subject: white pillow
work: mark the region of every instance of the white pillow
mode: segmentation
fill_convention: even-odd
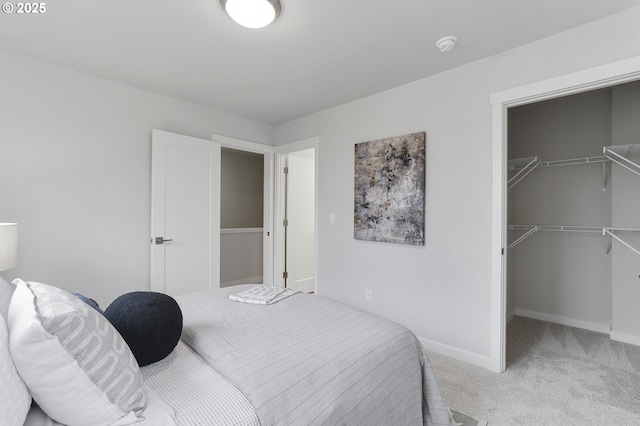
[[[63,290],[46,284],[14,280],[16,287],[9,309],[10,349],[15,364],[35,401],[51,418],[66,425],[117,426],[131,424],[142,420],[139,416],[145,408],[145,396],[142,376],[136,361],[127,344],[107,319],[78,298]]]
[[[0,314],[0,377],[2,382],[0,388],[0,415],[2,418],[2,425],[9,426],[22,426],[24,423],[31,404],[31,397],[24,383],[17,372],[10,354],[9,347],[9,336],[8,329],[3,316]]]

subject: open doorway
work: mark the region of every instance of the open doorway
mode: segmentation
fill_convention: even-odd
[[[221,148],[221,167],[220,256],[220,286],[225,287],[242,284],[264,282],[263,272],[264,220],[264,155],[257,153],[228,148]]]
[[[221,279],[220,287],[243,284],[256,283],[273,284],[274,248],[273,216],[274,180],[274,148],[267,145],[213,134],[212,140],[221,144],[222,150],[221,181],[222,193],[219,198],[224,199],[221,208],[221,263],[220,267]]]
[[[318,244],[318,211],[318,161],[319,137],[314,137],[277,147],[275,180],[276,196],[275,223],[276,239],[275,243],[274,284],[283,286],[308,293],[319,293],[318,266],[317,250]]]

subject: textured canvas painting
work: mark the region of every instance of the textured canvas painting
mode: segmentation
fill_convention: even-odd
[[[354,239],[413,245],[424,245],[425,204],[426,132],[419,132],[400,136],[355,144],[355,185],[354,208]]]

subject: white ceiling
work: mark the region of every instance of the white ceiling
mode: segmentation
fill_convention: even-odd
[[[57,0],[46,3],[46,13],[39,15],[0,14],[0,48],[108,79],[274,125],[419,79],[574,27],[640,4],[638,0],[282,0],[282,14],[270,27],[254,30],[240,27],[225,14],[217,0]],[[442,55],[435,46],[435,40],[446,35],[456,35],[460,41],[453,52]]]

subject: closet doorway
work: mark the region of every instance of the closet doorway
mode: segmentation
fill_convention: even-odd
[[[636,298],[640,268],[640,186],[640,125],[637,119],[640,115],[640,82],[632,82],[511,108],[508,113],[508,145],[509,159],[508,194],[507,319],[518,316],[609,335],[611,339],[631,343],[640,341],[637,310],[629,301]],[[556,342],[549,334],[546,339],[555,345],[579,353],[581,347],[571,333]],[[598,350],[615,352],[606,340]],[[535,336],[509,336],[520,343]]]
[[[611,257],[602,228],[611,226],[613,206],[611,182],[604,186],[604,179],[611,171],[603,156],[603,147],[612,145],[613,89],[607,88],[511,108],[508,112],[508,185],[507,304],[508,320],[515,315],[608,333],[611,321]]]
[[[640,106],[632,93],[639,88],[640,56],[627,60],[492,94],[494,173],[492,260],[492,351],[487,366],[496,372],[506,369],[506,326],[509,315],[517,313],[533,316],[541,313],[544,319],[580,327],[609,331],[611,338],[628,343],[640,344],[640,312],[629,308],[631,301],[640,298],[639,274],[640,260],[639,215],[640,168],[633,158],[640,140],[637,112],[623,112],[628,107]],[[604,137],[599,152],[570,152],[582,145],[553,143],[539,147],[541,152],[546,150],[554,158],[543,158],[531,152],[534,144],[528,140],[517,146],[516,136],[528,138],[515,122],[529,109],[528,126],[552,110],[583,99],[595,100],[610,97],[608,133],[606,122],[599,131]],[[564,110],[566,121],[592,127],[590,116]],[[539,287],[527,287],[520,284],[533,278]],[[560,138],[571,139],[572,129],[568,126]],[[589,313],[581,304],[582,298],[595,309]],[[527,251],[539,253],[540,258],[526,258]],[[538,102],[548,102],[540,105],[550,111],[536,110]],[[515,186],[520,186],[518,195],[512,196]],[[592,111],[604,108],[591,104]],[[605,298],[598,303],[596,293]],[[585,141],[585,145],[595,145],[594,141]],[[599,257],[590,261],[585,255]],[[550,267],[542,260],[552,262]]]
[[[257,153],[228,148],[221,148],[221,158],[220,225],[220,286],[225,287],[242,284],[264,282],[263,271],[264,265],[263,256],[264,237],[264,155]]]

